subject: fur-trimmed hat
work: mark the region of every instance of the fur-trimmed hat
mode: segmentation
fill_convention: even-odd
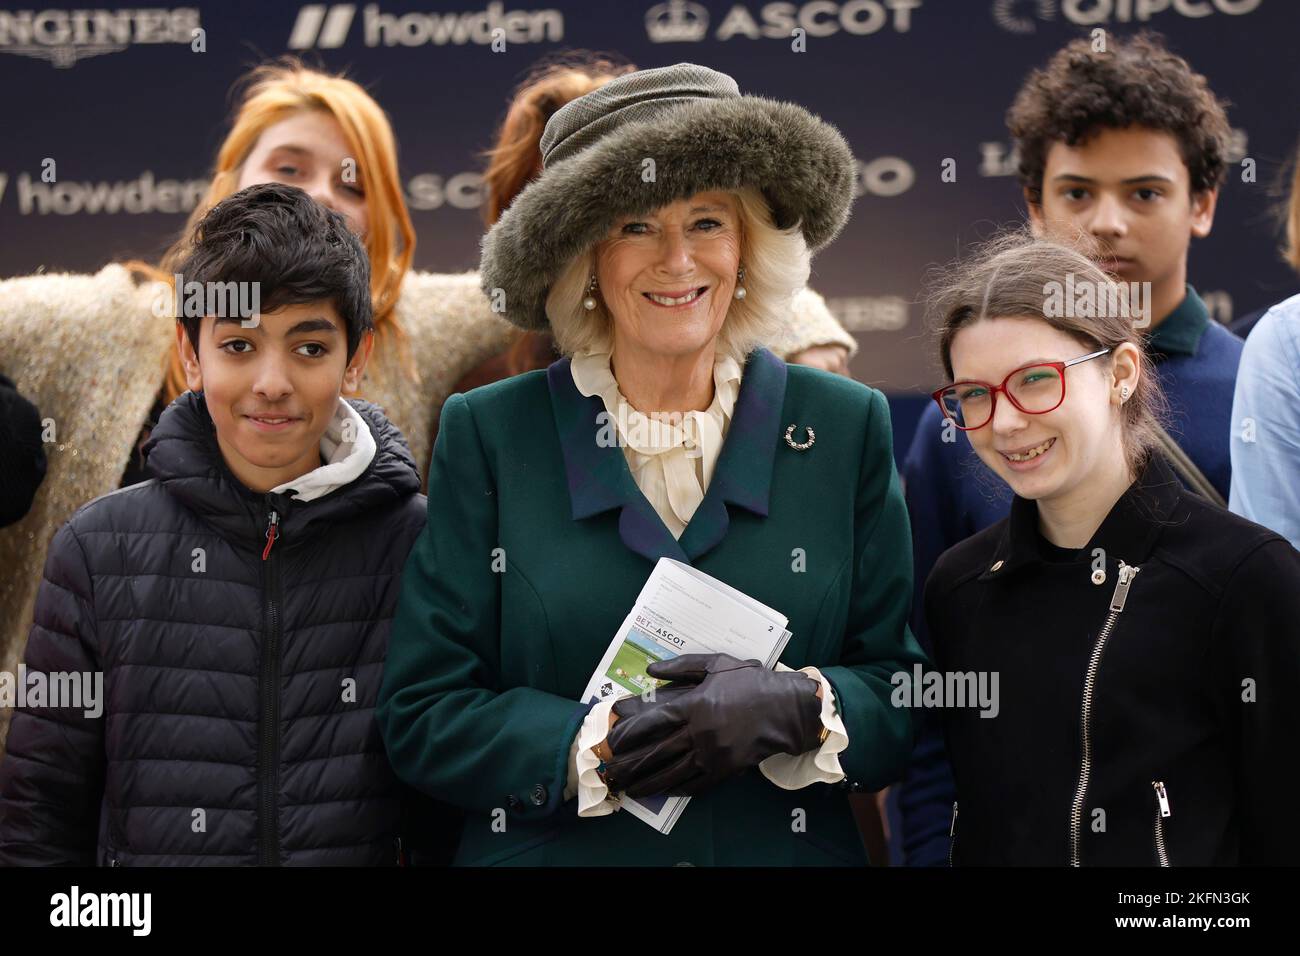
[[[505,318],[527,330],[546,330],[545,297],[567,265],[602,239],[620,216],[643,214],[704,191],[756,187],[767,200],[778,229],[798,225],[811,252],[829,244],[847,221],[853,194],[854,156],[837,129],[795,104],[742,95],[732,77],[693,63],[628,73],[565,105],[549,120],[542,138],[543,173],[520,193],[482,241],[480,284],[489,297],[504,292]],[[646,160],[653,160],[653,176],[645,176]]]

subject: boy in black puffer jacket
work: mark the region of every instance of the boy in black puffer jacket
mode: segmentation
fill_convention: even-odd
[[[368,258],[343,219],[292,187],[267,183],[247,189],[216,205],[198,225],[178,285],[178,340],[191,388],[165,411],[145,451],[152,480],[99,498],[79,510],[54,538],[40,591],[0,779],[0,863],[24,864],[179,865],[383,865],[398,862],[409,794],[392,774],[373,715],[403,563],[425,520],[426,505],[406,442],[375,405],[340,397],[357,389],[373,339]]]

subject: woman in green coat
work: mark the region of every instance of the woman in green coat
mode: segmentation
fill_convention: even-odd
[[[894,677],[925,660],[906,627],[911,591],[910,531],[892,457],[888,407],[880,392],[819,370],[787,366],[764,347],[808,277],[810,252],[830,242],[847,218],[853,190],[853,157],[838,131],[793,104],[742,96],[730,76],[681,63],[626,75],[558,110],[543,135],[544,172],[517,199],[485,239],[480,276],[493,305],[522,328],[551,329],[565,358],[550,367],[451,397],[443,411],[430,473],[428,526],[409,558],[390,641],[378,718],[394,768],[407,783],[468,812],[457,862],[474,865],[860,864],[866,861],[847,798],[850,791],[880,789],[900,777],[912,742],[910,714],[890,701]],[[660,556],[689,564],[787,615],[792,636],[775,671],[722,655],[689,654],[652,666],[650,675],[672,681],[652,699],[630,697],[584,705],[582,691]],[[620,810],[622,794],[691,794],[694,799],[667,836]]]

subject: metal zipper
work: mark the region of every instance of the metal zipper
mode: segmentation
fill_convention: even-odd
[[[950,868],[954,866],[955,838],[955,830],[958,813],[958,802],[954,800],[950,831],[950,845],[948,863]]]
[[[279,864],[279,851],[277,809],[278,730],[280,661],[279,642],[281,625],[278,606],[280,589],[278,553],[272,555],[272,548],[278,537],[279,516],[277,510],[269,510],[266,535],[267,543],[263,552],[264,590],[266,605],[266,638],[261,659],[259,695],[262,729],[259,747],[258,774],[259,800],[259,865],[275,866]]]
[[[1163,823],[1164,818],[1171,816],[1170,804],[1164,782],[1160,781],[1151,781],[1156,794],[1158,805],[1155,817],[1154,834],[1155,848],[1158,861],[1161,867],[1171,867],[1166,847]]]
[[[1078,783],[1071,810],[1070,829],[1070,866],[1080,867],[1080,839],[1085,801],[1092,765],[1090,726],[1093,698],[1101,657],[1108,639],[1124,607],[1132,580],[1141,568],[1134,566],[1128,566],[1121,559],[1118,580],[1112,598],[1108,615],[1094,645],[1086,673],[1081,704],[1081,731],[1082,755]]]

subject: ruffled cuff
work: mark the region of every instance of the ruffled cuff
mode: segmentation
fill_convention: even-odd
[[[814,783],[835,783],[845,778],[837,755],[848,747],[848,735],[839,713],[832,686],[816,667],[808,666],[799,670],[821,683],[822,691],[820,720],[829,733],[819,748],[798,755],[778,754],[768,757],[759,764],[760,771],[776,785],[789,790],[799,789]],[[791,671],[785,665],[777,663],[776,671]]]
[[[565,789],[565,799],[571,799],[575,794],[578,798],[578,816],[593,817],[607,815],[620,808],[619,796],[610,794],[606,785],[597,772],[601,762],[594,752],[594,748],[604,740],[608,733],[610,712],[619,697],[610,697],[593,706],[585,718],[570,749],[568,782]]]

